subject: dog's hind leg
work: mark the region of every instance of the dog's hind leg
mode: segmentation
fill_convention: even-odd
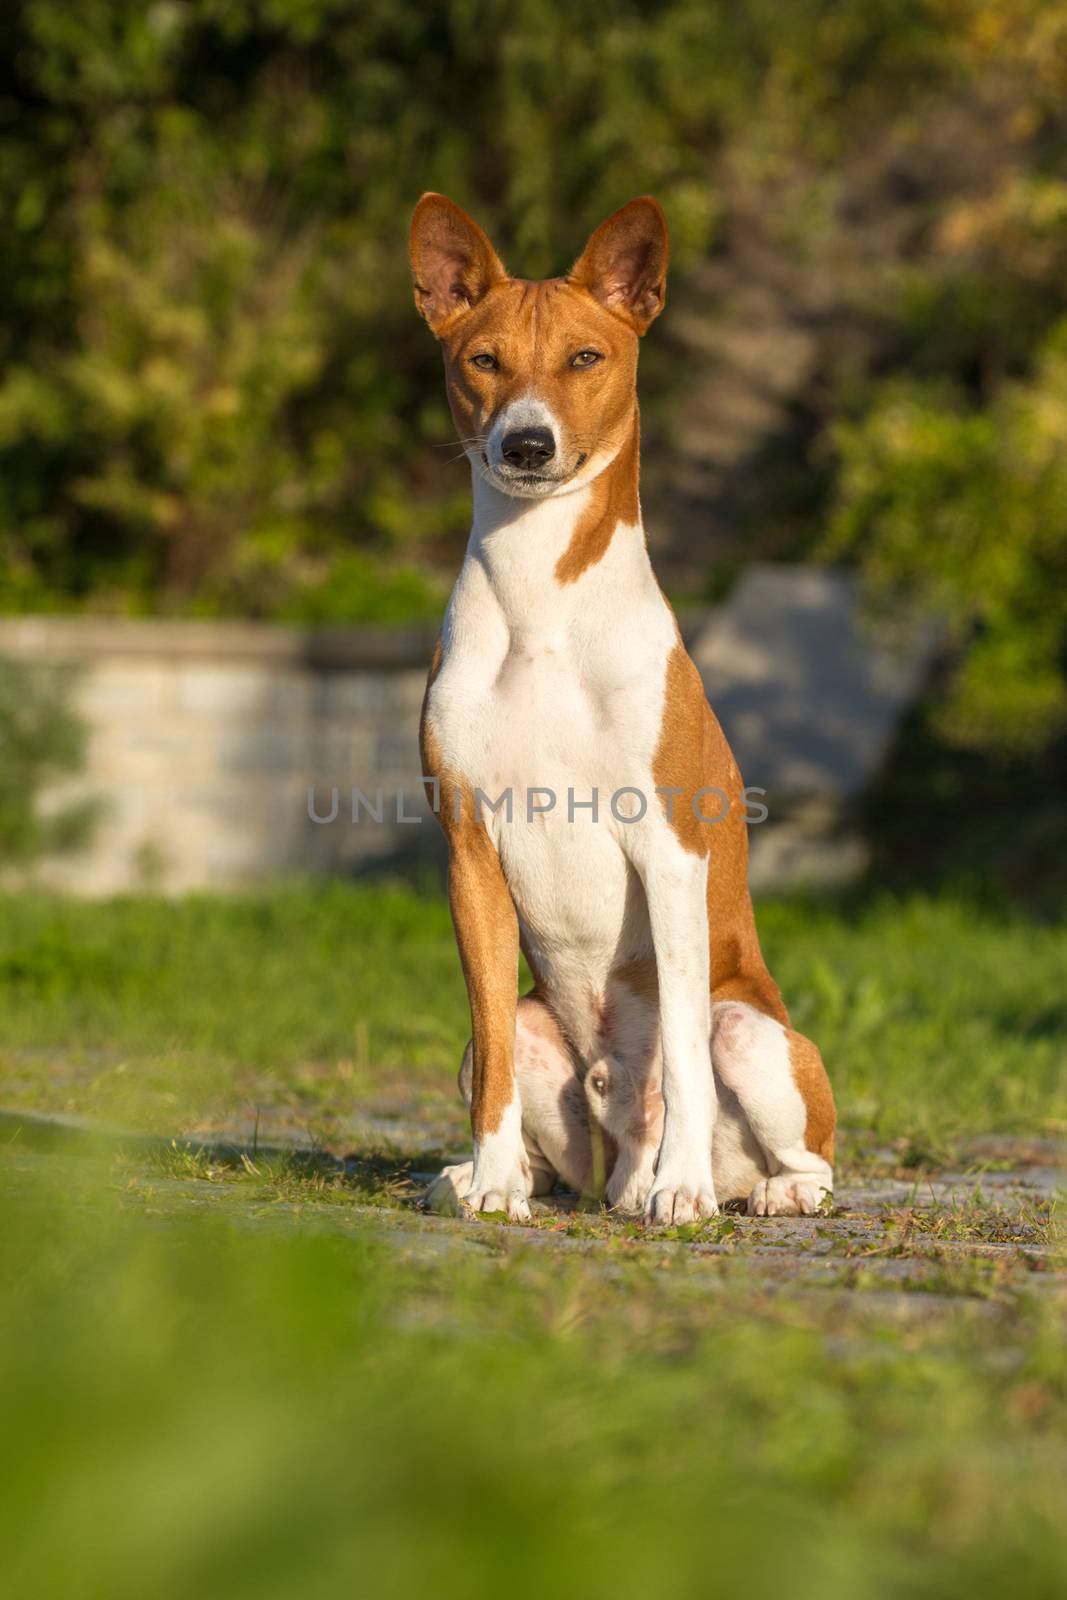
[[[745,1198],[750,1215],[814,1214],[825,1195],[831,1192],[835,1114],[832,1093],[818,1049],[807,1039],[746,1002],[725,999],[714,1005],[712,1053],[716,1077],[733,1094],[766,1159],[767,1174],[757,1174],[746,1194],[722,1195],[722,1199]]]
[[[550,1009],[534,995],[519,1001],[516,1020],[515,1073],[521,1108],[523,1140],[530,1171],[530,1195],[548,1194],[557,1180],[581,1194],[591,1193],[596,1178],[586,1096],[571,1051]],[[430,1210],[458,1215],[472,1179],[473,1163],[466,1162],[445,1168],[428,1190],[427,1203]],[[472,1061],[469,1045],[460,1068],[459,1086],[466,1103],[470,1104]]]
[[[716,1079],[734,1099],[762,1154],[766,1173],[738,1170],[743,1189],[722,1196],[746,1200],[750,1215],[814,1214],[824,1196],[831,1192],[835,1114],[832,1094],[818,1051],[811,1042],[747,1002],[728,1000],[715,1003],[712,1053]]]

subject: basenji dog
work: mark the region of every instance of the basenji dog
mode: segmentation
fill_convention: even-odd
[[[743,1201],[751,1214],[813,1213],[831,1189],[835,1105],[818,1048],[794,1030],[760,950],[747,880],[746,809],[741,777],[649,562],[639,500],[638,342],[664,305],[669,235],[658,203],[634,199],[597,228],[568,275],[539,282],[510,277],[483,230],[449,198],[429,192],[416,205],[410,239],[416,305],[442,346],[449,405],[473,475],[473,527],[431,667],[421,722],[423,768],[448,845],[448,892],[470,1007],[473,1034],[459,1075],[473,1130],[474,1160],[446,1170],[431,1190],[430,1205],[530,1219],[529,1199],[556,1183],[597,1189],[601,1151],[606,1202],[662,1226],[713,1216],[720,1202]],[[518,1000],[519,947],[535,980],[531,993]]]

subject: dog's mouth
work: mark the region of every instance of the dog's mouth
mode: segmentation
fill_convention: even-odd
[[[486,451],[481,451],[481,459],[485,474],[491,483],[504,492],[525,497],[537,497],[550,494],[573,479],[590,458],[587,451],[580,452],[570,467],[561,471],[531,471],[509,466],[506,462],[494,467],[490,462]]]

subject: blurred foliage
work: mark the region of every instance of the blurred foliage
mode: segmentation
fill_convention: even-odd
[[[979,632],[943,716],[952,738],[978,746],[1038,748],[1063,723],[1065,485],[1055,451],[1065,425],[1064,274],[1067,267],[1067,4],[1062,0],[820,0],[660,0],[644,6],[453,0],[431,7],[395,0],[13,0],[0,19],[0,264],[6,291],[0,339],[0,603],[8,611],[74,607],[339,620],[414,618],[436,613],[468,508],[432,344],[411,309],[405,249],[407,214],[420,189],[439,187],[473,208],[520,271],[560,271],[602,214],[643,189],[664,199],[675,245],[675,294],[701,316],[700,265],[727,252],[738,212],[759,219],[772,273],[812,261],[835,332],[796,404],[806,418],[803,471],[760,474],[793,500],[778,510],[799,527],[791,555],[820,548],[829,516],[834,550],[854,552],[882,591],[908,589],[944,608],[962,642]],[[649,392],[668,414],[694,375],[679,322],[650,352]],[[653,434],[657,453],[675,446],[668,426]]]
[[[871,583],[884,593],[916,592],[953,623],[957,635],[978,631],[940,711],[939,724],[950,741],[964,745],[989,743],[1014,754],[1039,748],[1067,723],[1067,684],[1063,670],[1067,641],[1067,319],[1041,347],[1032,379],[1000,385],[987,408],[970,407],[959,394],[930,383],[890,381],[880,386],[875,402],[860,422],[841,425],[838,436],[842,465],[832,538],[842,547],[860,546]]]
[[[66,669],[15,662],[0,657],[0,865],[22,864],[41,856],[72,850],[83,844],[99,812],[92,798],[78,797],[41,806],[42,789],[76,775],[82,769],[85,747],[85,726],[70,705],[71,676]]]

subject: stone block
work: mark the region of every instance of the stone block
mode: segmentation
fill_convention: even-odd
[[[393,712],[397,706],[396,674],[376,670],[355,672],[349,671],[323,675],[320,685],[319,709],[326,716],[347,716],[359,718],[377,717]]]
[[[224,771],[254,773],[292,772],[300,767],[304,759],[305,739],[298,729],[268,725],[254,728],[224,730],[220,735],[218,747],[219,766]]]
[[[177,768],[187,765],[196,756],[198,745],[203,747],[206,742],[202,734],[198,739],[196,732],[180,726],[169,726],[165,722],[146,725],[134,725],[128,728],[121,742],[121,753],[137,761],[143,758]]]
[[[283,852],[278,852],[268,830],[244,828],[204,840],[198,853],[197,868],[202,872],[204,883],[244,881],[270,875],[288,865]]]
[[[219,718],[250,715],[287,717],[306,713],[311,705],[312,689],[307,672],[282,671],[269,663],[245,665],[204,662],[177,666],[174,670],[174,704],[177,710],[200,717]]]
[[[176,828],[201,829],[216,823],[229,829],[242,827],[253,817],[263,814],[266,808],[262,797],[250,786],[223,786],[216,784],[202,787],[174,789],[169,797]]]
[[[156,715],[160,711],[170,675],[165,668],[149,662],[135,661],[105,662],[85,666],[77,684],[76,699],[79,708],[90,721],[124,719],[137,716]]]
[[[413,775],[417,777],[422,773],[417,733],[415,728],[403,730],[391,730],[379,733],[375,748],[375,770],[379,774]]]
[[[353,725],[350,720],[346,723],[337,718],[327,722],[318,722],[307,737],[305,767],[313,780],[327,779],[358,783],[369,769],[373,735],[371,730]]]
[[[690,639],[690,650],[747,783],[767,789],[769,797],[795,800],[821,795],[843,806],[855,800],[875,775],[901,718],[920,690],[938,646],[939,628],[925,620],[904,625],[872,622],[864,610],[854,575],[833,570],[758,566],[748,569],[731,596]]]

